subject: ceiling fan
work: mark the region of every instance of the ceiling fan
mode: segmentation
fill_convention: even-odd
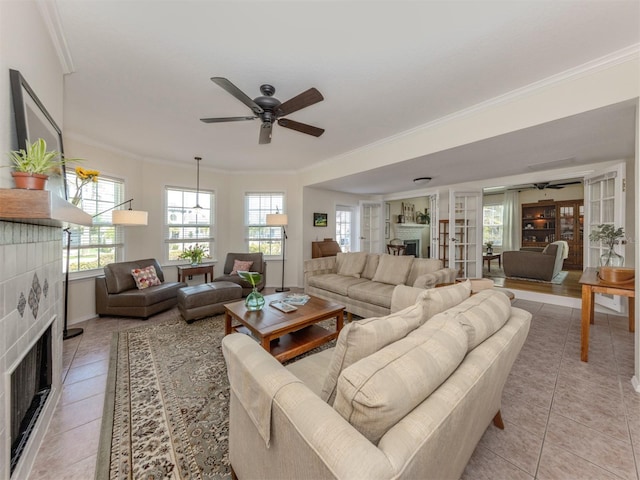
[[[319,102],[324,99],[320,92],[315,88],[311,88],[282,103],[274,97],[275,89],[272,85],[265,84],[260,87],[261,96],[257,97],[253,100],[227,79],[222,77],[212,77],[211,80],[230,94],[250,108],[253,113],[252,116],[210,118],[202,118],[201,121],[205,123],[217,123],[260,119],[262,123],[260,129],[259,144],[269,144],[271,140],[273,123],[277,121],[278,125],[306,134],[318,137],[324,133],[324,129],[288,119],[282,118],[294,112]]]
[[[515,190],[532,189],[534,188],[539,190],[550,189],[561,189],[567,186],[577,184],[581,184],[583,181],[578,180],[574,181],[571,181],[559,183],[541,182],[530,184],[517,186],[509,189],[510,190]]]

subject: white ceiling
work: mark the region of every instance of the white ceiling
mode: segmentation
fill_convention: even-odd
[[[296,171],[406,131],[640,42],[640,3],[636,1],[414,1],[284,1],[115,1],[57,0],[60,18],[75,71],[65,78],[64,133],[144,158],[192,165],[194,155],[203,156],[202,166],[228,171]],[[430,175],[443,185],[486,178],[486,170],[498,168],[506,175],[525,173],[530,165],[574,158],[580,164],[634,155],[633,106],[621,105],[398,164],[329,183],[323,187],[358,193],[387,193],[411,189],[411,177]],[[313,86],[324,95],[324,101],[289,115],[291,119],[326,129],[323,136],[316,138],[275,125],[271,145],[258,145],[259,121],[205,124],[198,119],[207,117],[251,115],[248,108],[209,80],[214,76],[226,77],[250,97],[258,96],[261,83],[275,85],[276,95],[282,102]]]

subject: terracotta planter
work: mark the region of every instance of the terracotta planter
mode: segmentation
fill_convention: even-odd
[[[48,176],[41,174],[34,174],[22,172],[17,172],[15,171],[11,173],[13,177],[16,188],[21,189],[44,190],[45,186]]]

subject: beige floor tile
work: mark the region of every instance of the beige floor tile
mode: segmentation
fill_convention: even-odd
[[[531,475],[535,474],[540,452],[542,447],[543,436],[534,434],[505,420],[505,429],[501,430],[492,425],[487,430],[480,441],[479,445],[487,449],[500,457]]]
[[[38,465],[38,469],[32,470],[29,480],[93,480],[95,476],[95,471],[97,455],[94,454],[75,463],[66,465],[61,471],[56,470],[53,474],[51,468],[42,468],[43,466]]]
[[[62,393],[60,403],[63,405],[76,402],[80,400],[100,394],[105,394],[107,374],[94,377],[71,384],[63,385]]]
[[[107,374],[108,370],[109,361],[106,359],[100,361],[77,367],[72,366],[69,370],[64,380],[64,384],[71,384],[97,376]]]
[[[603,469],[625,479],[637,479],[637,474],[631,444],[608,436],[572,420],[556,414],[552,412],[544,445],[552,444],[591,462]]]
[[[608,471],[599,467],[585,459],[547,442],[544,445],[536,478],[540,480],[617,480],[620,478]]]
[[[542,438],[545,432],[550,411],[549,409],[541,406],[529,403],[527,397],[522,395],[504,392],[501,407],[501,413],[503,420],[522,428]]]
[[[499,479],[520,480],[533,480],[534,477],[490,451],[482,447],[478,447],[474,452],[461,477],[461,480],[495,480]]]
[[[83,399],[73,403],[59,404],[49,427],[49,433],[54,434],[61,433],[78,427],[92,421],[101,419],[103,410],[104,400],[104,395],[100,394]]]

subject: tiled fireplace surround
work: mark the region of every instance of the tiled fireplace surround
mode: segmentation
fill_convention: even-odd
[[[62,227],[0,221],[0,372],[4,373],[0,385],[0,478],[9,478],[10,451],[9,400],[10,373],[51,323],[53,336],[52,343],[53,378],[52,389],[44,409],[38,419],[35,430],[11,478],[27,478],[28,474],[60,395],[61,387],[63,319]]]

